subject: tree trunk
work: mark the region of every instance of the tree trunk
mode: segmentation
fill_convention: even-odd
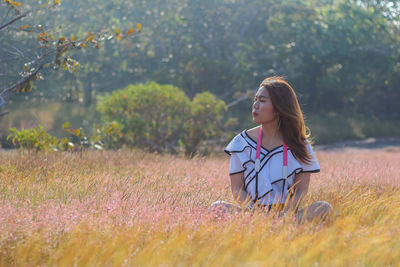
[[[92,83],[93,77],[91,73],[90,72],[87,76],[87,80],[85,85],[84,88],[84,93],[85,99],[84,97],[84,102],[86,106],[90,106],[92,102],[92,94],[93,88]]]

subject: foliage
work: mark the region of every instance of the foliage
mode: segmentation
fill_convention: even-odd
[[[18,92],[23,93],[32,91],[33,81],[44,79],[40,72],[44,69],[61,69],[69,71],[69,73],[76,74],[81,66],[79,62],[71,57],[71,52],[75,50],[85,49],[89,46],[93,46],[99,49],[102,41],[111,39],[114,37],[119,40],[131,35],[135,32],[135,28],[130,28],[123,33],[118,27],[113,30],[105,28],[97,32],[84,32],[79,39],[76,34],[72,33],[68,36],[60,32],[60,28],[56,30],[47,28],[44,24],[46,20],[45,14],[61,4],[61,0],[47,1],[44,4],[35,2],[31,4],[8,0],[0,1],[1,12],[4,13],[5,23],[0,26],[0,33],[6,31],[6,35],[0,35],[2,45],[0,53],[5,60],[0,61],[1,66],[6,66],[9,71],[8,75],[1,74],[5,77],[13,77],[10,79],[5,79],[1,85],[5,87],[0,90],[0,107],[4,106],[9,98],[14,94]],[[43,23],[22,24],[21,22],[32,16],[41,16],[45,17]],[[136,27],[138,31],[141,31],[142,25],[137,23]],[[17,31],[11,26],[20,24]],[[18,78],[10,73],[20,73]],[[26,38],[21,43],[21,36]],[[34,60],[30,54],[35,54]],[[32,36],[35,38],[32,43]],[[12,60],[13,64],[9,64]]]
[[[62,126],[64,132],[68,135],[67,138],[70,144],[73,144],[74,150],[82,150],[87,148],[100,150],[107,149],[115,149],[120,148],[122,144],[120,139],[124,136],[121,131],[121,127],[118,123],[114,122],[106,122],[101,125],[95,125],[92,130],[92,134],[87,134],[82,127],[76,128],[72,128],[69,122],[65,122]]]
[[[124,136],[122,131],[123,127],[117,122],[113,121],[111,122],[105,122],[102,124],[94,127],[93,133],[90,137],[91,146],[97,149],[120,149],[123,144],[123,138]]]
[[[71,148],[74,148],[74,150],[82,150],[82,149],[90,147],[90,144],[88,138],[86,134],[83,130],[82,128],[71,128],[71,126],[69,122],[65,122],[62,126],[64,132],[69,136],[63,139],[69,140],[68,141],[69,145],[70,143]]]
[[[13,145],[21,149],[26,149],[29,151],[35,150],[36,152],[41,151],[49,152],[54,151],[81,151],[88,148],[100,150],[107,149],[116,149],[121,147],[121,141],[122,135],[120,126],[114,122],[103,124],[105,125],[97,126],[93,129],[94,134],[89,136],[84,131],[82,127],[78,128],[72,128],[69,122],[65,122],[62,127],[67,136],[59,139],[45,131],[42,125],[28,129],[19,130],[15,128],[8,129],[11,133],[7,136],[7,140],[11,140]]]
[[[202,92],[204,93],[197,94],[192,101],[191,106],[190,118],[185,121],[184,128],[183,145],[185,148],[185,153],[189,156],[198,151],[198,148],[202,141],[211,138],[218,138],[223,132],[224,126],[223,121],[224,117],[224,113],[227,109],[225,104],[222,100],[218,100],[215,96],[208,92]]]
[[[42,125],[39,125],[35,128],[18,130],[15,128],[11,128],[10,131],[11,133],[7,136],[7,140],[11,139],[13,144],[21,149],[25,148],[29,151],[34,149],[37,151],[44,151],[57,150],[60,148],[67,149],[72,147],[72,144],[64,140],[59,140],[55,137],[51,135],[44,130]]]
[[[176,87],[169,85],[160,85],[154,82],[145,84],[131,85],[121,90],[116,91],[110,96],[103,97],[100,101],[98,108],[103,117],[103,122],[113,121],[117,122],[121,125],[124,140],[127,144],[149,149],[151,151],[156,151],[160,152],[165,151],[176,152],[176,145],[184,147],[186,155],[194,155],[202,141],[211,138],[218,138],[222,133],[224,114],[227,108],[224,102],[208,92],[204,92],[196,95],[192,102],[187,98],[183,91]]]
[[[382,120],[375,117],[357,114],[339,113],[323,113],[321,112],[317,114],[310,114],[307,117],[307,124],[311,130],[312,137],[315,137],[315,142],[320,145],[334,143],[342,141],[373,138],[384,138],[394,136],[400,136],[400,121],[388,120]]]
[[[135,43],[114,38],[96,50],[83,49],[71,58],[83,63],[81,70],[73,79],[68,71],[40,82],[42,89],[28,95],[32,96],[83,102],[89,105],[93,96],[139,82],[156,81],[163,84],[172,84],[183,89],[190,98],[206,89],[227,103],[238,100],[249,91],[254,91],[264,77],[277,74],[286,76],[300,95],[306,109],[315,112],[322,110],[326,112],[345,109],[370,115],[400,117],[396,104],[399,100],[399,67],[400,5],[398,1],[342,0],[319,1],[315,0],[304,0],[280,2],[272,1],[206,1],[183,0],[161,1],[124,1],[120,0],[104,1],[90,0],[75,3],[65,2],[40,13],[46,23],[38,23],[33,13],[17,26],[32,25],[19,31],[8,30],[1,38],[5,48],[1,52],[1,57],[9,60],[17,58],[10,55],[12,45],[20,50],[25,46],[35,47],[39,39],[29,39],[30,29],[43,33],[35,27],[40,24],[51,31],[54,40],[64,37],[67,43],[68,38],[89,39],[89,29],[101,29],[103,25],[110,25],[112,35],[134,32]],[[229,109],[243,121],[247,103],[241,102]],[[141,34],[135,35],[141,29],[132,20],[142,21],[147,30]],[[3,81],[13,73],[21,72],[16,67],[1,77]],[[61,24],[65,35],[55,34],[60,30],[53,27]],[[33,0],[27,0],[25,5],[35,6]],[[69,64],[72,68],[75,63],[67,60]],[[128,26],[131,30],[122,30]]]
[[[89,32],[98,33],[106,26],[114,37],[96,49],[75,48],[61,55],[81,63],[80,71],[75,75],[72,68],[75,63],[66,59],[73,73],[66,71],[45,75],[46,79],[35,82],[36,89],[21,96],[14,96],[13,101],[55,100],[89,104],[97,104],[91,100],[98,96],[132,84],[155,81],[161,84],[171,84],[182,89],[190,99],[205,90],[226,102],[231,115],[238,118],[241,128],[253,125],[248,109],[251,97],[262,79],[271,75],[285,75],[293,86],[305,111],[310,114],[337,112],[374,116],[378,119],[398,120],[400,116],[398,105],[400,98],[400,57],[400,2],[387,0],[339,0],[253,1],[239,0],[233,1],[189,0],[153,1],[93,0],[73,2],[63,0],[60,5],[52,6],[53,2],[41,9],[35,9],[38,1],[28,0],[21,5],[32,12],[0,32],[0,84],[13,86],[17,73],[23,73],[23,65],[30,62],[47,47],[39,48],[38,40],[45,45],[39,25],[56,41],[47,43],[55,49],[48,63],[54,63],[58,38],[85,40],[89,37]],[[0,16],[6,21],[19,15],[1,0]],[[133,42],[126,38],[117,41],[116,34],[131,33],[134,29]],[[136,22],[141,20],[146,30],[140,34]],[[31,88],[27,82],[25,91]],[[44,74],[52,68],[45,68]]]
[[[189,117],[190,113],[190,101],[183,92],[179,88],[169,85],[160,85],[154,82],[145,84],[133,85],[128,86],[122,90],[114,91],[112,95],[104,97],[99,101],[98,110],[102,115],[104,121],[116,121],[123,127],[122,132],[124,135],[124,139],[127,144],[149,149],[152,151],[170,151],[174,152],[178,141],[182,137],[184,124]]]

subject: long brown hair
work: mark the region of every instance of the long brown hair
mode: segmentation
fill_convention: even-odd
[[[279,130],[281,131],[284,140],[290,149],[294,157],[299,160],[308,163],[310,162],[311,158],[306,147],[307,141],[310,136],[306,127],[305,124],[303,115],[295,93],[292,87],[285,81],[283,77],[278,76],[275,76],[264,79],[260,86],[267,89],[273,105],[274,109],[278,116],[279,126]]]

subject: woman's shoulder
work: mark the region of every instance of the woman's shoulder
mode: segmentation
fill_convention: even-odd
[[[317,159],[312,147],[312,141],[308,140],[306,140],[305,148],[307,152],[309,157],[309,161],[305,162],[296,158],[291,152],[291,151],[287,153],[291,155],[288,158],[289,163],[291,162],[292,164],[297,165],[301,168],[301,172],[318,172],[320,171],[320,167]]]
[[[236,133],[232,139],[232,140],[237,139],[244,139],[249,136],[253,136],[255,132],[255,131],[253,130],[257,128],[250,128],[252,129],[246,128],[241,130],[240,130],[236,132]]]
[[[254,139],[257,139],[258,135],[258,133],[260,126],[257,126],[249,129],[245,129],[241,132],[248,134],[247,135]]]
[[[243,152],[247,146],[251,148],[247,140],[246,139],[246,130],[248,129],[244,129],[236,134],[230,141],[224,150],[227,154],[231,155],[234,152]]]
[[[233,140],[240,140],[246,142],[247,144],[249,140],[252,141],[253,141],[257,140],[258,136],[259,126],[252,128],[246,128],[239,131],[237,133],[232,139]]]

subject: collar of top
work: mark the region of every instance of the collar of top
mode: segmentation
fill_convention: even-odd
[[[255,171],[258,173],[260,169],[260,153],[262,138],[262,126],[260,126],[258,135],[256,152]],[[283,177],[286,178],[287,174],[287,146],[285,142],[283,140]]]

